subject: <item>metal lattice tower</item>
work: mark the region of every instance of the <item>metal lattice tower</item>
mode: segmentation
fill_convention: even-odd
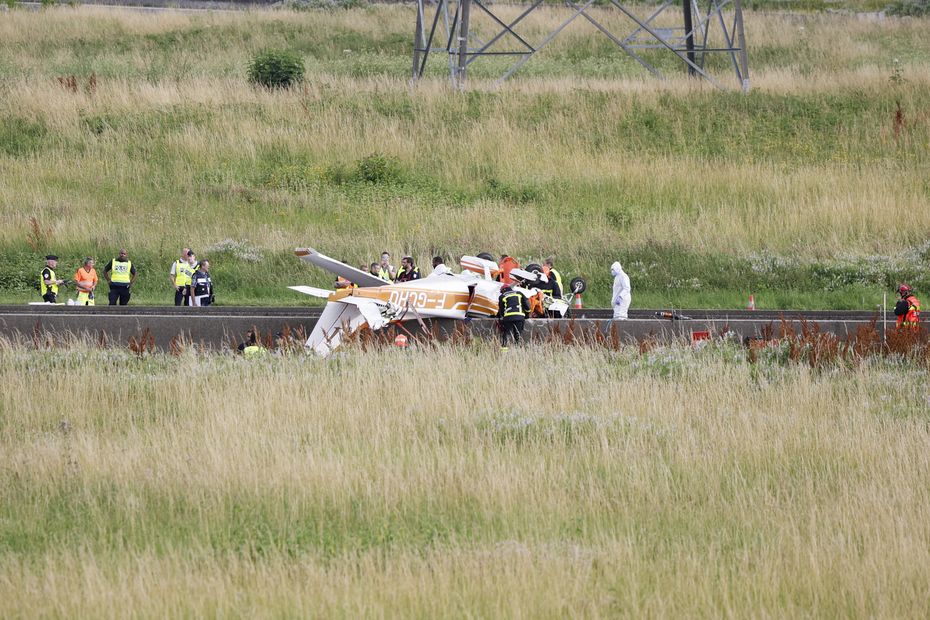
[[[506,22],[494,12],[488,0],[417,0],[417,8],[412,67],[413,81],[422,77],[430,56],[437,55],[446,56],[451,83],[457,88],[464,88],[468,66],[477,59],[487,56],[509,56],[515,61],[498,79],[498,84],[509,78],[577,18],[582,17],[656,77],[663,78],[663,74],[640,54],[643,50],[664,50],[676,56],[690,76],[702,77],[723,90],[724,85],[711,74],[706,60],[713,55],[729,56],[729,64],[743,92],[749,91],[749,70],[740,0],[702,0],[685,0],[666,0],[647,17],[640,17],[618,0],[608,0],[607,9],[615,10],[628,19],[633,30],[624,36],[617,36],[591,13],[596,0],[565,0],[564,6],[571,10],[569,16],[537,43],[533,44],[520,34],[521,23],[543,4],[543,0],[534,0],[517,17]],[[482,41],[470,28],[475,11],[492,27],[492,35]],[[506,40],[516,49],[498,50],[492,48]],[[674,28],[658,26],[670,20],[682,25]]]

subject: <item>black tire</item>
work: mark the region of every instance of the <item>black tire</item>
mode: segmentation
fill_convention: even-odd
[[[485,252],[484,252],[477,254],[477,258],[479,258],[493,262],[496,262],[495,258],[489,253]]]
[[[579,277],[575,277],[570,281],[569,286],[569,291],[573,294],[580,294],[585,292],[586,288],[586,282],[583,278]]]
[[[543,273],[543,269],[540,265],[535,263],[532,263],[523,268],[525,269],[523,270],[534,273],[539,274]]]

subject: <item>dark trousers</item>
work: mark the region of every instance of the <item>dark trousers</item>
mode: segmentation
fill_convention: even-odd
[[[189,306],[189,293],[190,287],[186,286],[176,291],[175,295],[174,304],[176,306]]]
[[[131,294],[129,286],[112,286],[109,291],[109,305],[119,305],[124,306],[128,304]]]
[[[519,344],[524,325],[524,321],[521,317],[516,319],[504,319],[500,321],[501,331],[501,346],[506,347],[509,339],[515,344]]]
[[[46,302],[53,303],[57,303],[57,294],[50,291],[43,295],[42,299]]]

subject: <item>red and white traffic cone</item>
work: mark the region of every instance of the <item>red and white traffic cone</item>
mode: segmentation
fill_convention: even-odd
[[[583,308],[581,293],[576,293],[575,296],[574,308],[579,310]]]
[[[754,295],[750,294],[748,303],[747,308],[749,310],[754,311],[756,308],[754,299]]]

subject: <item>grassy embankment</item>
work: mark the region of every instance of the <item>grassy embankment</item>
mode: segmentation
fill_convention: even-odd
[[[164,272],[182,243],[213,257],[222,303],[305,303],[283,287],[296,283],[327,284],[325,275],[301,266],[289,250],[304,243],[358,264],[386,250],[417,255],[422,265],[436,251],[455,256],[484,250],[537,260],[554,253],[566,274],[585,274],[593,285],[588,304],[606,303],[610,262],[620,258],[629,268],[639,306],[741,306],[752,291],[761,307],[871,307],[901,278],[928,290],[930,98],[928,21],[917,19],[873,21],[835,15],[750,12],[747,16],[754,90],[748,98],[676,77],[663,84],[643,77],[637,66],[580,25],[571,28],[512,82],[496,91],[481,79],[498,73],[493,61],[474,63],[473,91],[452,96],[436,63],[429,80],[412,89],[406,81],[412,12],[396,6],[327,13],[177,14],[146,15],[67,9],[7,12],[0,22],[0,220],[0,302],[31,300],[42,253],[56,251],[71,272],[85,253],[107,260],[121,244],[127,246],[145,274],[137,290],[138,303],[168,303]],[[306,84],[291,92],[261,92],[248,87],[243,76],[251,52],[268,46],[297,49],[309,64]],[[62,88],[55,78],[74,74],[80,80],[77,94]],[[540,34],[559,17],[554,9],[531,28]],[[895,113],[899,101],[905,122],[895,129]],[[668,58],[659,64],[674,73]]]
[[[229,356],[136,357],[125,351],[85,348],[39,352],[0,342],[0,589],[0,615],[7,617],[217,616],[416,617],[712,616],[927,617],[930,574],[930,473],[926,370],[877,359],[851,367],[818,369],[777,361],[777,351],[750,365],[742,348],[662,349],[648,352],[539,347],[528,351],[538,364],[514,364],[486,343],[416,353],[351,351],[340,359],[274,358],[253,362]],[[182,401],[177,386],[190,386],[194,367],[194,386]]]

